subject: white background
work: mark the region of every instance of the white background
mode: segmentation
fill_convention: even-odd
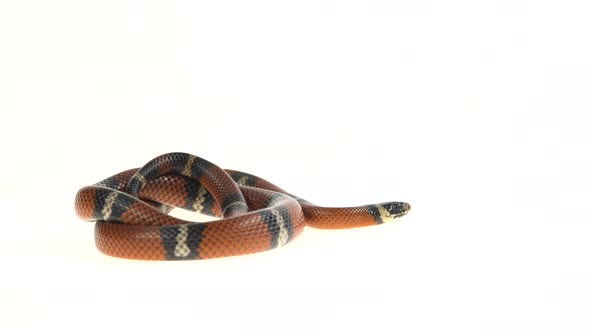
[[[256,1],[1,1],[0,6],[0,94],[2,159],[0,177],[1,220],[0,245],[0,331],[34,330],[125,331],[233,330],[272,331],[292,330],[491,331],[590,331],[589,119],[590,65],[590,9],[586,1]],[[346,206],[402,199],[413,205],[411,213],[394,224],[343,231],[305,230],[299,238],[283,248],[255,255],[205,261],[175,262],[144,262],[105,257],[94,248],[93,225],[77,220],[73,204],[77,189],[169,151],[191,152],[224,167],[255,173],[296,194],[324,206]]]

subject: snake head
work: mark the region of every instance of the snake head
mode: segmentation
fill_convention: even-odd
[[[375,204],[369,206],[369,213],[374,217],[375,221],[379,224],[391,221],[404,215],[408,213],[411,207],[408,203],[402,202],[386,202],[388,203]]]

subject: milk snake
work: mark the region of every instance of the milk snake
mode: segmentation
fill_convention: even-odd
[[[168,153],[155,158],[141,168],[124,171],[95,184],[81,188],[75,198],[76,213],[83,220],[96,221],[95,230],[96,247],[103,253],[117,257],[148,260],[175,260],[202,259],[256,253],[284,245],[300,234],[305,226],[330,229],[348,228],[380,224],[405,215],[410,209],[410,205],[403,202],[392,202],[345,208],[320,207],[288,193],[270,182],[251,174],[232,170],[224,170],[204,159],[185,153]],[[175,206],[219,218],[213,221],[201,223],[190,222],[167,215]]]

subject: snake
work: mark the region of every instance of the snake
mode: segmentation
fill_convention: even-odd
[[[134,168],[116,174],[93,185],[82,187],[77,193],[75,199],[75,210],[78,217],[85,221],[95,222],[95,243],[99,251],[110,256],[130,259],[149,260],[193,260],[252,254],[280,247],[290,242],[302,232],[305,226],[324,229],[341,229],[384,224],[407,214],[411,207],[406,202],[390,202],[352,207],[322,207],[291,194],[263,178],[244,172],[222,168],[202,158],[184,152],[174,152],[161,155],[153,159],[140,168]],[[212,217],[210,222],[191,222],[168,214],[177,207]]]

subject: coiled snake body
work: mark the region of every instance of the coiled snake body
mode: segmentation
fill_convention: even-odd
[[[332,229],[377,225],[405,215],[410,209],[410,205],[403,202],[393,202],[346,208],[336,208],[320,207],[288,193],[275,185],[259,177],[243,172],[223,169],[201,158],[185,153],[168,153],[155,158],[139,169],[131,169],[112,176],[94,185],[84,187],[78,191],[75,201],[76,212],[82,220],[96,221],[95,232],[96,245],[100,251],[108,255],[125,258],[151,260],[177,260],[213,258],[254,253],[282,246],[300,234],[305,226]],[[221,219],[203,223],[195,223],[176,218],[166,214],[175,207],[183,208],[199,213],[217,217]]]

